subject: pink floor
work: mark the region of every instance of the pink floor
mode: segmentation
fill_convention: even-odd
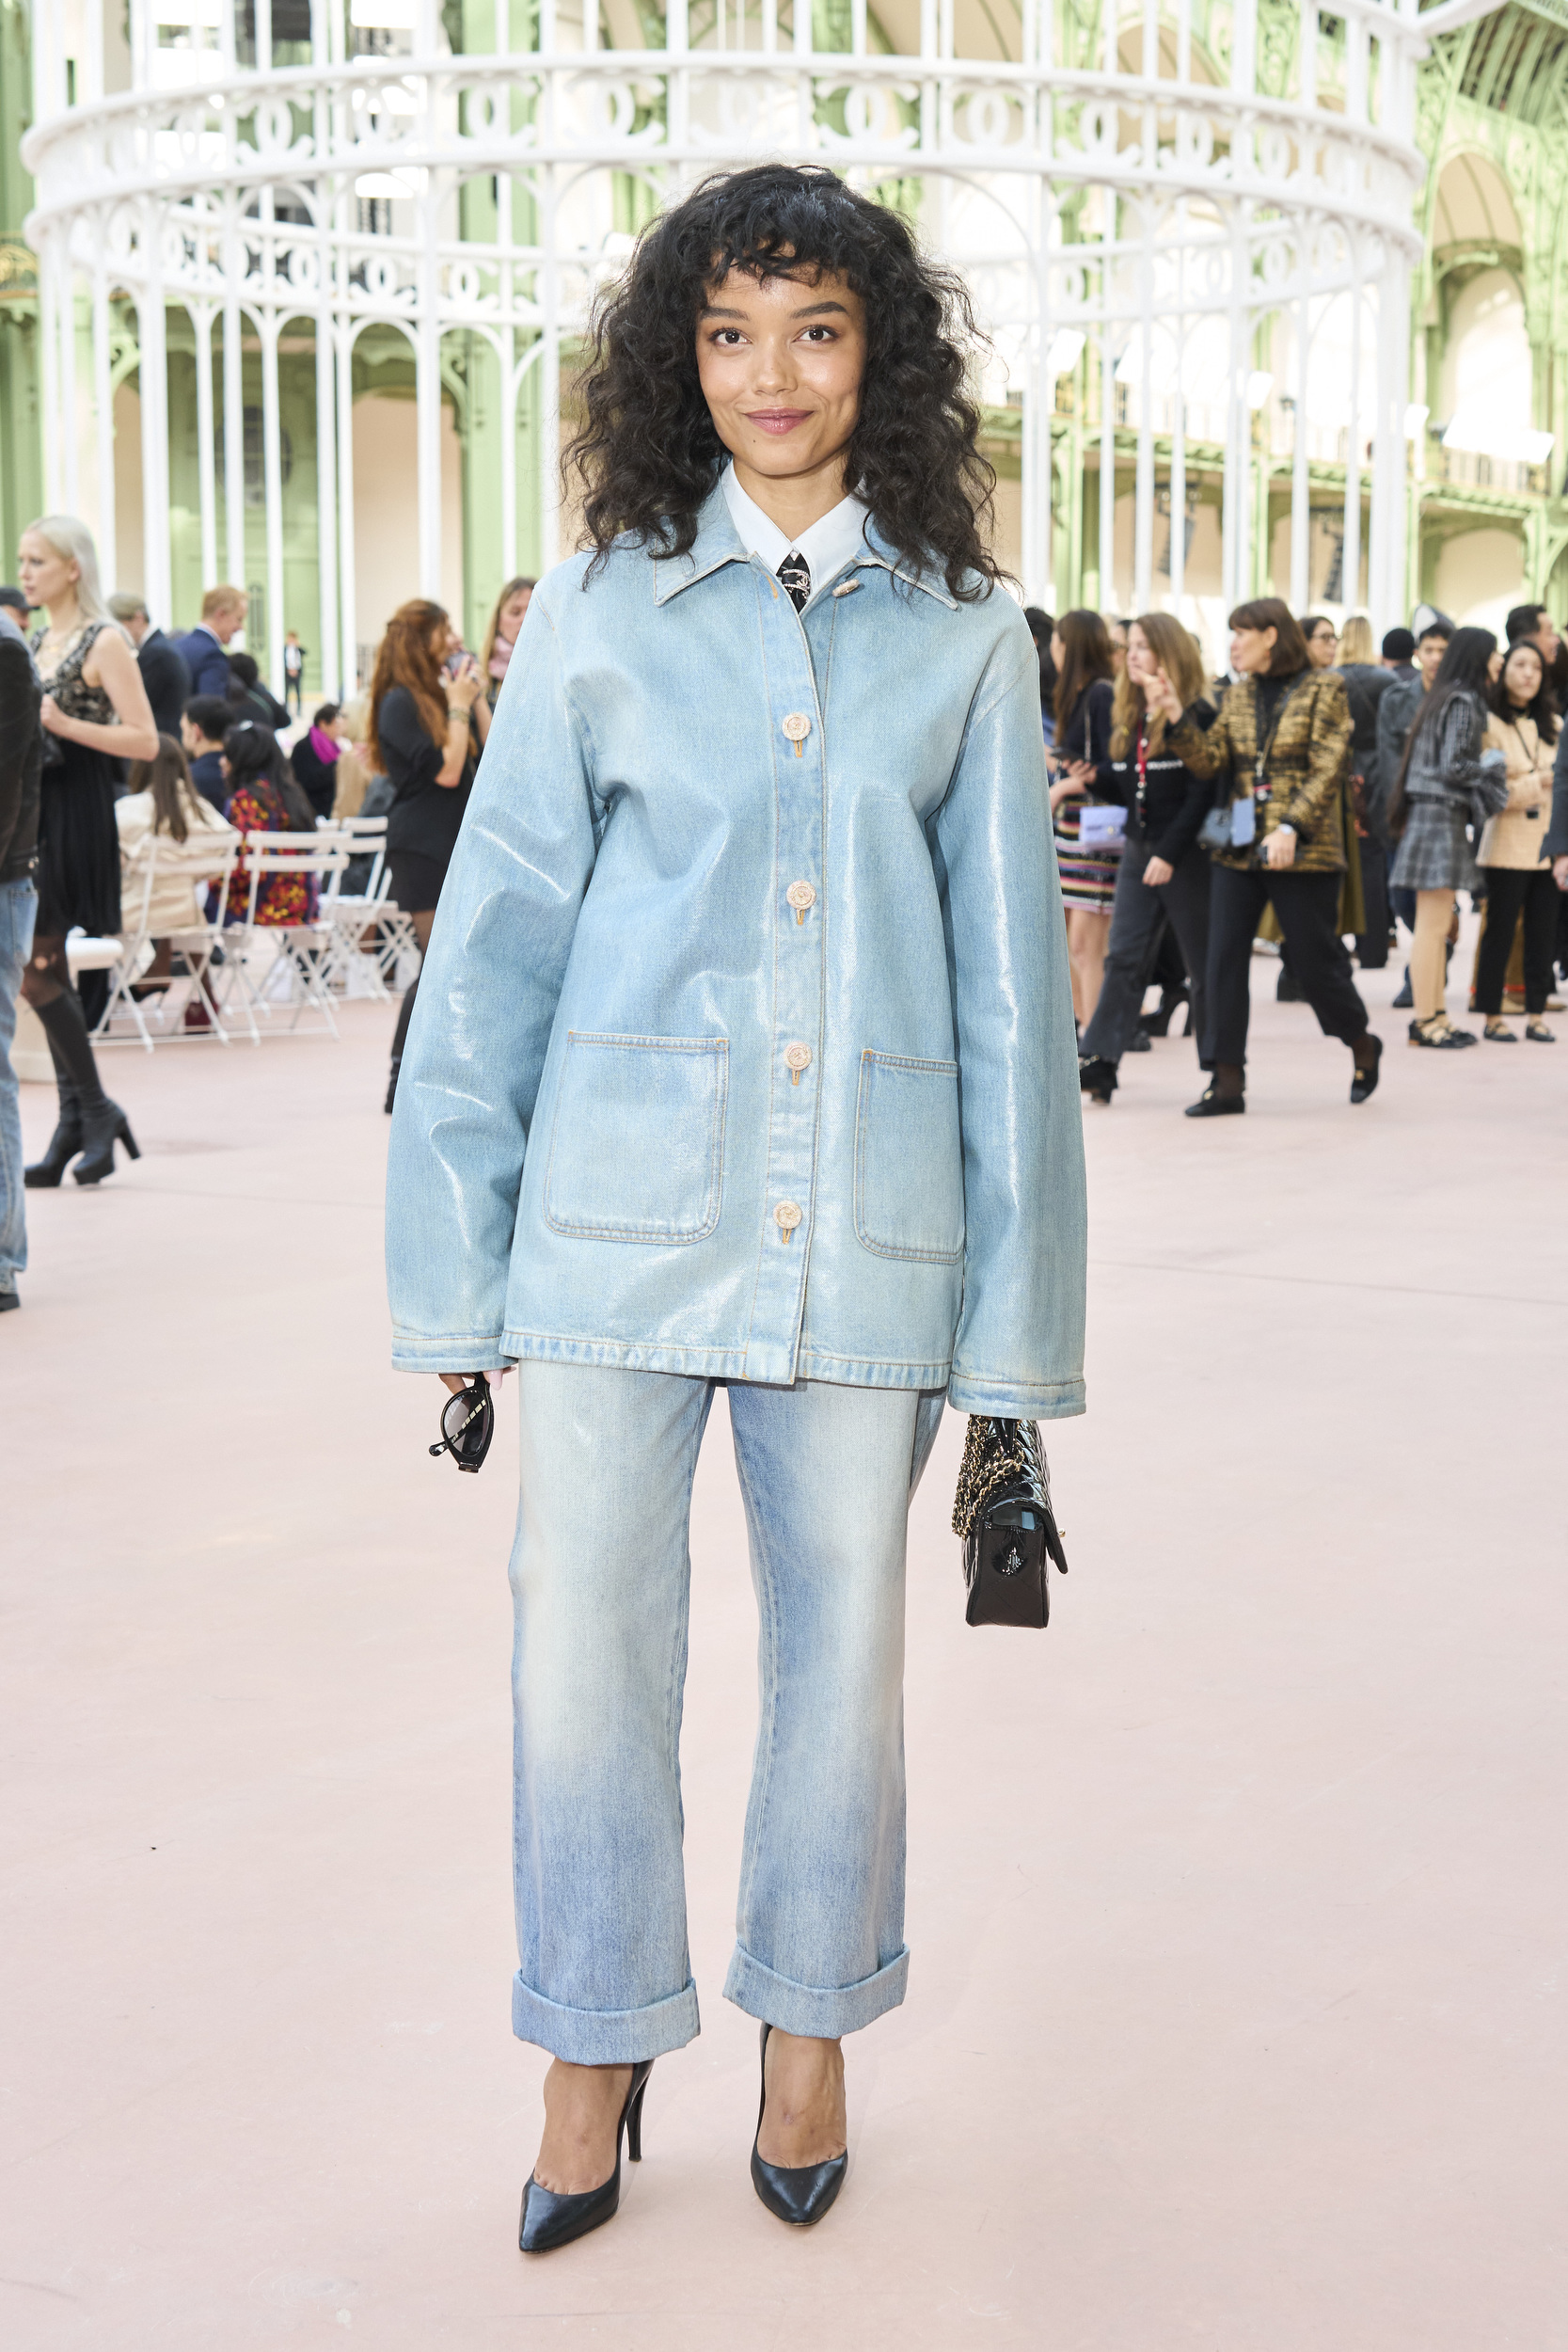
[[[1182,1122],[1194,1065],[1181,1042],[1130,1061],[1116,1107],[1088,1117],[1093,1216],[1089,1417],[1050,1434],[1072,1568],[1045,1637],[967,1631],[948,1512],[962,1425],[949,1416],[911,1521],[910,2000],[848,2048],[852,2166],[842,2201],[816,2234],[790,2236],[755,2203],[745,2169],[756,2100],[753,2026],[721,2000],[752,1718],[753,1615],[723,1413],[716,1411],[699,1481],[685,1760],[693,1951],[705,2032],[653,2077],[643,2162],[610,2229],[542,2262],[515,2250],[544,2059],[509,2034],[507,1555],[515,1440],[507,1423],[479,1481],[427,1458],[436,1387],[389,1373],[379,1270],[386,1009],[351,1007],[343,1039],[112,1057],[146,1156],[98,1192],[29,1196],[34,1260],[4,1350],[4,1896],[0,2344],[178,2352],[329,2341],[425,2352],[1044,2348],[1044,2352],[1537,2352],[1568,2344],[1562,2061],[1565,1254],[1567,1046],[1418,1056],[1386,1010],[1386,1082],[1366,1110],[1346,1107],[1347,1059],[1302,1009],[1264,1003],[1256,1025],[1252,1114],[1215,1128]],[[36,1149],[53,1106],[30,1086],[24,1113]]]

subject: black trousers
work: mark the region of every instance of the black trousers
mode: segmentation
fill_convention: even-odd
[[[1370,834],[1360,841],[1361,868],[1367,929],[1356,940],[1356,955],[1362,969],[1383,969],[1387,964],[1390,913],[1387,886],[1388,857],[1383,844]]]
[[[1340,875],[1257,869],[1237,870],[1215,864],[1212,876],[1208,975],[1209,1044],[1214,1062],[1244,1066],[1250,1004],[1249,988],[1253,939],[1265,904],[1272,902],[1283,934],[1290,968],[1325,1033],[1351,1044],[1367,1031],[1366,1009],[1354,986],[1349,956],[1336,930]]]
[[[1527,1013],[1544,1013],[1552,984],[1555,936],[1560,896],[1549,865],[1532,868],[1484,867],[1488,908],[1477,967],[1475,996],[1478,1012],[1494,1016],[1500,1014],[1507,968],[1518,918],[1524,917],[1523,953]]]
[[[1186,851],[1166,884],[1149,887],[1142,879],[1150,855],[1146,840],[1130,827],[1117,881],[1102,985],[1096,1009],[1080,1041],[1080,1053],[1117,1063],[1136,1034],[1148,963],[1156,931],[1167,915],[1173,925],[1192,983],[1191,1025],[1202,1067],[1209,1067],[1205,1039],[1207,1013],[1204,976],[1207,956],[1210,861],[1195,845]]]

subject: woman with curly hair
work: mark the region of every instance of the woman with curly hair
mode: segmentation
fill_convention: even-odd
[[[636,2157],[649,2068],[699,2030],[687,1940],[677,1751],[686,1653],[690,1483],[716,1385],[726,1384],[760,1614],[760,1719],[727,1996],[761,2025],[763,2091],[751,2178],[774,2216],[809,2225],[835,2198],[847,2166],[842,2042],[905,1994],[902,1669],[906,1514],[943,1407],[1031,1420],[1083,1410],[1084,1179],[1064,927],[1048,827],[1037,653],[981,534],[991,485],[965,379],[971,311],[961,284],[922,257],[901,217],[819,170],[769,166],[708,180],[649,228],[597,314],[576,451],[590,544],[535,589],[443,898],[406,1050],[388,1160],[388,1249],[397,1366],[463,1382],[517,1366],[522,1496],[515,1551],[516,2034],[550,2052],[544,2136],[524,2199],[519,2243],[536,2253],[608,2220],[618,2203],[622,2125]]]
[[[370,695],[370,748],[372,770],[387,776],[394,792],[388,821],[387,850],[390,898],[410,918],[423,957],[491,719],[479,667],[465,652],[443,607],[420,597],[403,604],[391,615],[376,657]],[[418,974],[404,997],[393,1039],[385,1111],[393,1110],[404,1047],[419,987]]]

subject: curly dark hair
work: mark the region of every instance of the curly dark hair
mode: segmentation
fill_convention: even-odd
[[[967,352],[980,341],[963,279],[922,255],[899,214],[853,191],[825,167],[777,164],[711,176],[642,231],[626,276],[599,298],[578,390],[587,417],[563,457],[563,472],[580,478],[595,573],[619,535],[672,554],[688,553],[695,540],[698,510],[716,485],[726,457],[699,385],[695,326],[708,291],[737,268],[760,278],[841,277],[865,307],[867,353],[860,412],[847,453],[846,483],[866,504],[880,535],[907,569],[940,569],[951,595],[968,601],[983,596],[1003,575],[986,542],[996,475],[976,446],[981,415],[966,386]]]

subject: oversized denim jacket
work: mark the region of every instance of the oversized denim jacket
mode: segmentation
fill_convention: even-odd
[[[580,555],[553,569],[536,591],[503,688],[436,921],[399,1077],[388,1176],[388,1258],[397,1367],[414,1371],[497,1369],[523,1357],[773,1383],[796,1379],[945,1391],[958,1409],[1042,1419],[1082,1412],[1086,1222],[1080,1104],[1064,928],[1047,800],[1036,654],[1023,616],[1006,592],[959,604],[936,578],[900,579],[877,545],[800,613],[760,560],[748,556],[716,491],[685,559],[618,546],[594,580]]]

